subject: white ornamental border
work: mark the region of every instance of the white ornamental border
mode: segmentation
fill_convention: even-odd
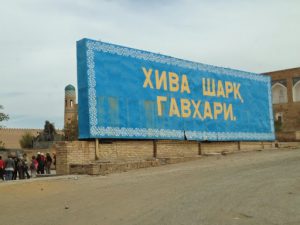
[[[188,140],[224,140],[222,141],[229,140],[270,140],[274,139],[274,134],[272,133],[257,133],[237,132],[204,132],[190,131],[186,131],[185,134]]]
[[[269,82],[271,77],[263,76],[247,72],[213,66],[189,61],[144,51],[128,48],[106,43],[87,40],[86,44],[87,50],[86,52],[87,58],[88,91],[89,120],[90,126],[90,135],[94,136],[109,137],[145,137],[154,138],[152,137],[161,138],[184,138],[184,132],[180,130],[159,129],[145,128],[131,128],[109,127],[97,127],[98,122],[97,118],[96,97],[96,85],[95,72],[94,51],[104,52],[134,58],[170,65],[201,71],[205,71],[215,73],[219,73],[230,76],[263,82]],[[233,132],[207,132],[185,131],[186,139],[203,140],[232,140],[232,136],[234,139],[253,140],[267,140],[274,139],[274,133],[253,133]],[[269,84],[268,86],[269,102],[269,108],[271,127],[271,131],[273,132],[274,128],[272,122],[273,115],[272,111],[271,94],[271,89]]]

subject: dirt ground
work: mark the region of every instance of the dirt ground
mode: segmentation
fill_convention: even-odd
[[[139,170],[105,176],[69,176],[50,178],[43,178],[25,181],[5,182],[0,183],[0,200],[1,204],[0,217],[0,225],[72,225],[78,224],[95,225],[158,225],[238,225],[242,224],[269,225],[300,225],[300,148],[292,150],[271,150],[232,154],[233,155],[203,157],[199,160],[183,163]]]

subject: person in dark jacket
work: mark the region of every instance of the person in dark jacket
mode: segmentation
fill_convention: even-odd
[[[39,174],[44,174],[45,160],[45,158],[43,154],[39,153],[38,154],[36,159],[38,163],[38,167],[37,172]]]
[[[30,179],[30,176],[28,170],[29,169],[27,155],[25,152],[23,155],[24,169],[23,167],[24,173],[24,177],[26,174],[27,179]]]
[[[46,174],[50,174],[51,173],[51,169],[52,159],[49,153],[47,153],[46,156],[46,165],[45,166],[46,170]]]
[[[22,156],[20,156],[19,158],[18,156],[17,165],[17,169],[19,177],[19,179],[25,179],[24,172],[24,160]]]
[[[13,175],[15,168],[15,164],[14,160],[13,160],[11,155],[9,154],[7,159],[5,161],[5,169],[6,177],[5,175],[6,180],[12,180]]]
[[[14,164],[14,169],[13,173],[12,180],[16,180],[18,176],[18,161],[19,161],[18,157],[14,156],[11,158],[13,159],[15,166]]]
[[[55,168],[56,171],[56,153],[53,153],[53,164]]]

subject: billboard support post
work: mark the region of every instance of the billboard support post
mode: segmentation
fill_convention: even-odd
[[[98,154],[99,152],[99,139],[95,139],[95,160],[98,160],[99,158]]]

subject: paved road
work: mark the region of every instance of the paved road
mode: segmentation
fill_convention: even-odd
[[[7,225],[72,225],[77,224],[100,225],[158,225],[238,225],[244,224],[267,225],[300,225],[300,149],[298,150],[271,150],[259,152],[240,153],[232,155],[207,157],[190,162],[154,168],[143,169],[124,173],[93,177],[88,176],[70,177],[64,177],[57,179],[46,179],[41,180],[9,183],[0,183],[1,206],[0,215],[0,224]]]

